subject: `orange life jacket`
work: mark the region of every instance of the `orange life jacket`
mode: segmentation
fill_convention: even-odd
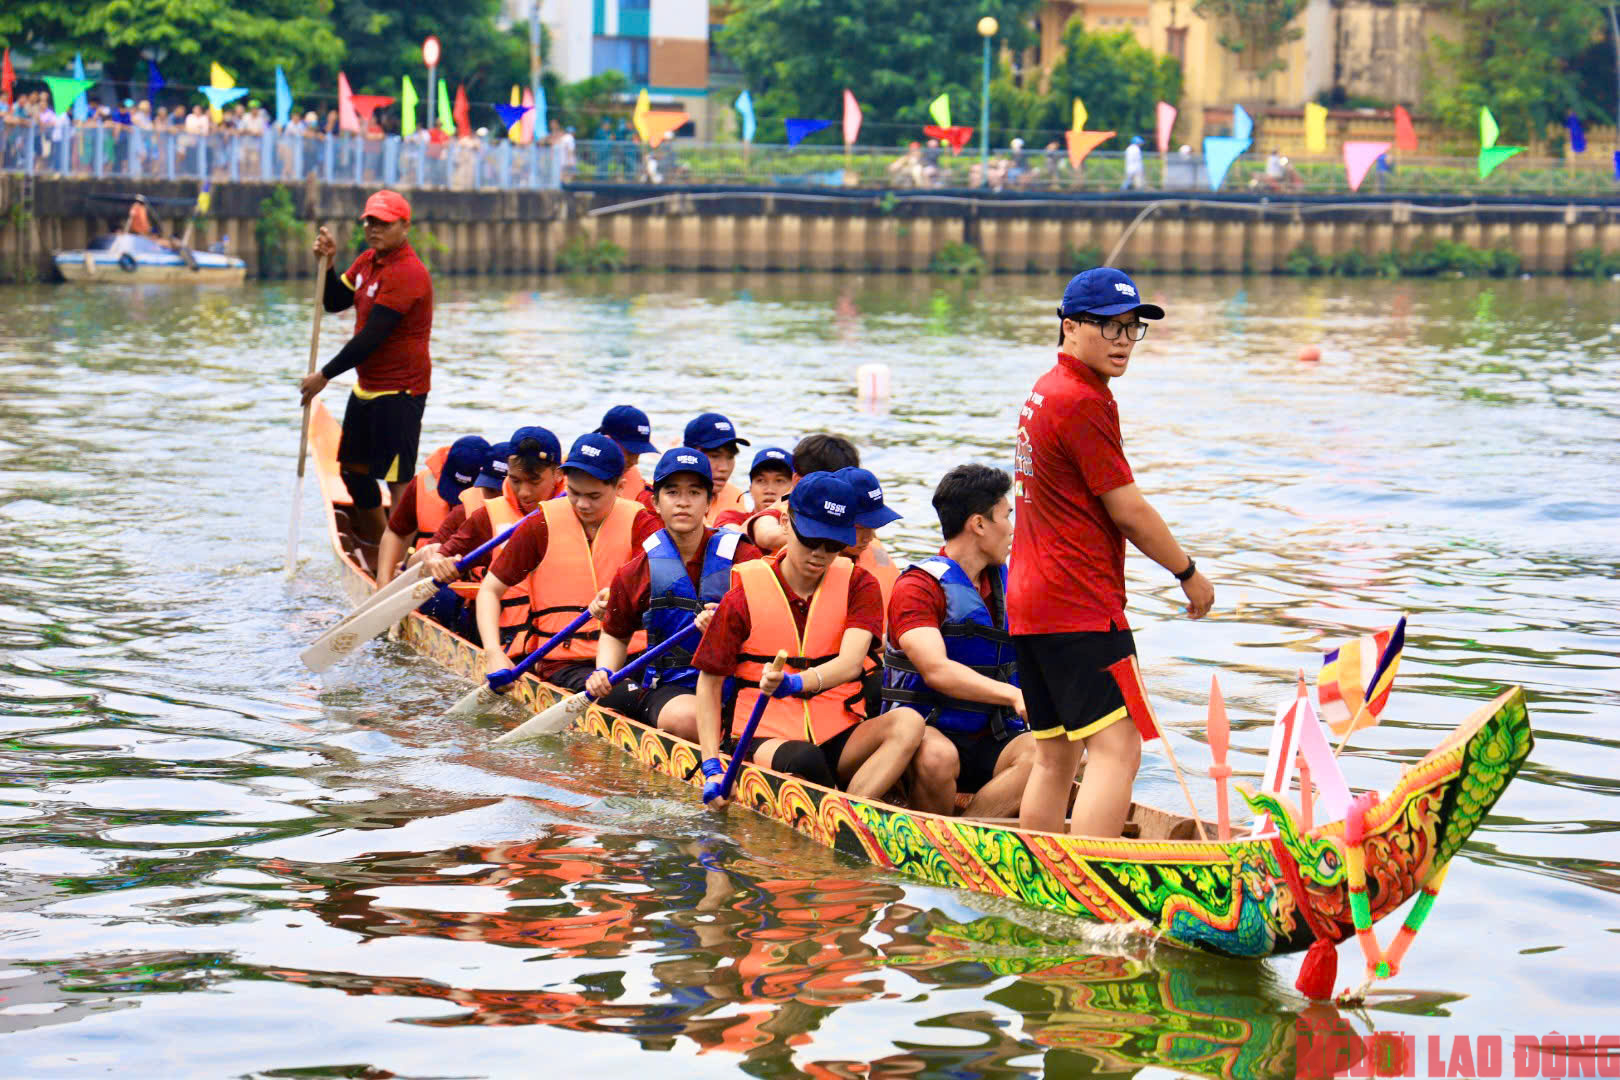
[[[449,451],[449,446],[438,448],[427,460],[426,467],[416,475],[416,517],[417,533],[414,546],[421,546],[433,536],[453,508],[440,497],[437,489],[438,481]]]
[[[734,735],[740,735],[760,694],[757,682],[779,650],[787,651],[786,669],[797,674],[837,657],[846,626],[850,578],[854,565],[845,557],[834,559],[811,600],[804,636],[800,637],[789,601],[775,571],[776,559],[754,560],[733,567],[733,581],[744,590],[751,626],[733,674],[739,684],[732,726]],[[756,745],[767,738],[800,739],[822,744],[863,719],[852,709],[865,692],[859,678],[810,695],[769,700],[755,734]]]
[[[487,502],[489,489],[475,485],[471,485],[460,493],[459,501],[465,509],[467,515],[470,515]]]
[[[710,527],[714,527],[717,517],[728,510],[746,510],[743,504],[743,491],[728,481],[716,491],[704,523]]]
[[[632,501],[639,501],[644,493],[648,490],[648,486],[637,466],[632,465],[627,468],[622,477],[617,492],[618,497]]]
[[[886,626],[887,611],[893,587],[901,572],[901,568],[897,566],[880,541],[874,538],[861,554],[858,565],[872,574],[877,580],[881,589]]]
[[[529,623],[530,604],[529,593],[523,582],[511,583],[502,597],[499,618],[500,636],[509,656],[516,657],[527,654],[516,650],[523,644],[524,630]],[[503,483],[503,498],[486,498],[482,504],[489,517],[492,537],[524,517],[509,481]],[[453,583],[451,587],[457,594],[475,604],[485,568],[479,567],[468,581]],[[490,566],[496,561],[505,547],[504,543],[491,550]],[[469,516],[477,507],[468,506]]]
[[[632,544],[633,523],[643,507],[634,502],[619,497],[591,541],[568,499],[547,500],[540,505],[548,528],[548,546],[542,562],[528,578],[529,628],[524,640],[525,652],[558,632],[576,617],[612,579],[619,568],[633,557],[637,550]],[[548,660],[594,661],[601,626],[593,620],[548,654]],[[646,650],[646,632],[638,631],[628,644],[631,654]]]

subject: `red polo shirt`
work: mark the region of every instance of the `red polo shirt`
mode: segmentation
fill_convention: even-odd
[[[622,640],[627,640],[643,627],[642,620],[650,604],[650,577],[647,552],[643,550],[618,570],[611,584],[608,605],[602,619],[603,631]],[[686,563],[687,574],[695,589],[700,587],[704,557],[716,529],[705,527],[702,540],[692,560]],[[733,558],[733,566],[762,557],[760,550],[748,541],[739,540]]]
[[[1124,455],[1116,402],[1104,380],[1075,359],[1059,353],[1058,363],[1038,380],[1020,412],[1015,461],[1015,536],[1008,583],[1008,625],[1013,634],[1091,632],[1128,627],[1124,611],[1124,538],[1104,507],[1100,496],[1134,481]]]
[[[751,632],[751,619],[744,590],[740,585],[734,585],[721,602],[694,655],[693,666],[705,673],[730,676],[736,668],[741,649]],[[845,628],[868,630],[876,639],[882,634],[884,618],[881,588],[875,576],[857,565],[850,576]],[[799,635],[803,635],[808,619],[810,599],[798,596],[782,577],[781,555],[769,559],[793,614]]]
[[[356,367],[358,388],[363,394],[402,390],[413,395],[426,395],[430,388],[431,366],[429,347],[433,316],[433,288],[428,272],[408,242],[380,258],[368,248],[357,257],[342,279],[354,291],[355,333],[362,331],[373,307],[379,305],[403,314],[399,325]]]

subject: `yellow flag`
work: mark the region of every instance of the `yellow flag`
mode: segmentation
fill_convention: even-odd
[[[507,137],[512,143],[522,143],[522,123],[518,122],[511,125],[508,130]],[[514,107],[521,106],[521,92],[519,87],[514,85],[511,90],[509,104]]]
[[[1309,152],[1318,153],[1326,153],[1326,128],[1327,110],[1323,105],[1308,102],[1304,107],[1304,122],[1306,147]]]
[[[650,133],[647,117],[650,110],[650,101],[647,89],[643,88],[638,95],[632,116],[632,123],[641,141],[645,142],[649,141]]]
[[[235,87],[234,78],[216,62],[211,62],[210,73],[210,86],[219,89],[230,89]],[[210,106],[210,117],[215,124],[221,123],[223,119],[223,114],[220,108]]]
[[[937,126],[943,128],[952,128],[950,105],[948,93],[943,93],[930,103],[929,111]]]
[[[1072,112],[1072,123],[1071,130],[1078,132],[1085,130],[1085,125],[1088,118],[1088,112],[1081,99],[1077,97],[1073,99]]]

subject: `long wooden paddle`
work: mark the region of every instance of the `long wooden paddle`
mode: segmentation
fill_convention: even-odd
[[[300,442],[292,510],[289,523],[286,568],[286,575],[290,579],[295,575],[297,546],[300,528],[303,485],[305,474],[313,399],[303,406]],[[330,256],[323,256],[319,262],[315,282],[307,374],[313,374],[317,366],[319,337],[321,328],[322,298],[326,274],[331,262]]]
[[[495,740],[496,744],[506,744],[557,732],[569,726],[595,699],[587,692],[581,691],[554,704]],[[609,677],[611,683],[615,684],[639,672],[653,660],[680,643],[698,630],[694,623],[649,650]]]
[[[754,705],[748,720],[733,751],[721,784],[720,797],[728,799],[742,764],[746,761],[755,732],[770,699],[769,695],[761,693]],[[780,649],[767,670],[780,673],[785,665],[787,652]]]
[[[504,690],[527,672],[533,665],[581,628],[592,617],[588,608],[579,613],[569,624],[548,640],[532,651],[516,666],[485,675],[485,681],[462,697],[444,716],[445,721],[480,715],[505,699]]]
[[[434,595],[440,587],[419,564],[416,570],[422,570],[407,588],[390,591],[386,597],[376,598],[322,634],[300,654],[300,658],[312,671],[323,672],[352,653],[361,645],[384,632]],[[463,572],[510,537],[523,522],[541,511],[535,510],[456,562],[457,571]]]

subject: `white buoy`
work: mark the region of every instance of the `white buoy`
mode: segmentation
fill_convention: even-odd
[[[891,372],[888,365],[880,363],[868,363],[858,366],[856,373],[857,395],[860,401],[876,401],[887,400],[891,393]]]

